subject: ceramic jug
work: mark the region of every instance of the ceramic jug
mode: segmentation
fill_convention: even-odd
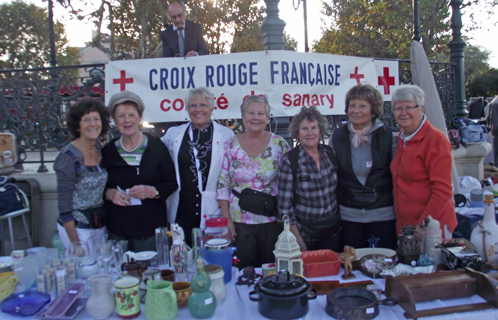
[[[114,284],[115,288],[116,306],[118,317],[122,319],[131,319],[135,318],[139,316],[141,311],[140,306],[140,302],[139,287],[140,279],[131,276],[127,276],[120,279],[116,280]]]
[[[473,230],[471,234],[471,241],[477,249],[479,254],[483,257],[484,261],[493,264],[498,264],[498,226],[495,219],[495,207],[493,194],[487,190],[484,194],[484,211],[483,220],[478,222],[478,225]]]
[[[204,269],[211,279],[211,283],[210,290],[215,296],[218,304],[223,302],[227,292],[227,289],[224,280],[224,272],[221,266],[212,264],[210,265],[205,265]]]
[[[188,301],[188,308],[193,317],[197,318],[202,319],[208,318],[212,316],[216,308],[216,298],[214,294],[209,291],[211,285],[211,281],[209,277],[204,270],[203,263],[201,259],[197,259],[197,269],[196,273],[192,276],[191,285],[194,292],[193,292]]]
[[[173,289],[171,282],[163,281],[149,280],[147,283],[147,292],[145,302],[145,308],[144,315],[147,320],[171,320],[175,318],[178,312],[177,299],[176,294]]]
[[[109,318],[112,314],[114,310],[115,306],[115,302],[114,298],[110,292],[109,286],[111,279],[110,275],[104,274],[98,274],[89,277],[88,282],[91,288],[91,293],[86,303],[86,310],[93,319],[100,320]]]

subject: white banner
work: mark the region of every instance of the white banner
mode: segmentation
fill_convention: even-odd
[[[271,106],[273,117],[294,116],[302,106],[316,105],[322,114],[327,115],[344,114],[346,92],[357,83],[374,85],[383,95],[385,101],[390,101],[392,92],[399,84],[398,61],[393,61],[315,53],[301,53],[290,51],[258,51],[253,52],[203,56],[186,58],[164,58],[118,61],[108,62],[106,66],[106,104],[112,95],[124,90],[132,91],[140,96],[145,104],[144,120],[152,123],[189,120],[183,100],[190,88],[208,87],[214,95],[215,103],[214,115],[216,119],[241,118],[240,105],[245,97],[254,94],[267,96]]]

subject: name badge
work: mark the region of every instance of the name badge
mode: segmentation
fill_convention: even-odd
[[[143,155],[136,155],[135,159],[136,157],[136,161],[140,161],[141,160],[141,156]]]
[[[372,166],[372,162],[370,161],[368,162],[366,162],[366,166],[367,168],[371,168]]]

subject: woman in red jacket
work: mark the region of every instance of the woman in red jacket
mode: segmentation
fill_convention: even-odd
[[[451,169],[452,165],[451,146],[445,134],[431,124],[423,113],[425,93],[420,88],[414,85],[403,85],[394,91],[392,98],[393,109],[396,120],[402,129],[399,136],[397,150],[390,167],[393,180],[394,205],[397,221],[397,233],[401,234],[401,228],[408,225],[423,224],[424,219],[430,215],[435,219],[439,221],[445,238],[450,238],[457,224],[453,201]]]

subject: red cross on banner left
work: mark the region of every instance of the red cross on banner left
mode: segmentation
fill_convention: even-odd
[[[213,94],[215,103],[214,115],[216,119],[241,118],[240,105],[248,95],[266,95],[270,101],[272,115],[276,117],[296,115],[302,106],[316,105],[323,115],[337,115],[344,114],[345,106],[345,95],[350,88],[358,84],[370,84],[378,89],[385,101],[390,101],[392,93],[399,84],[398,61],[314,53],[301,53],[290,51],[259,51],[253,52],[180,58],[166,58],[114,61],[106,63],[106,104],[113,94],[126,90],[138,94],[143,100],[145,104],[144,120],[150,122],[168,122],[185,121],[189,118],[183,100],[191,88],[207,87]]]

